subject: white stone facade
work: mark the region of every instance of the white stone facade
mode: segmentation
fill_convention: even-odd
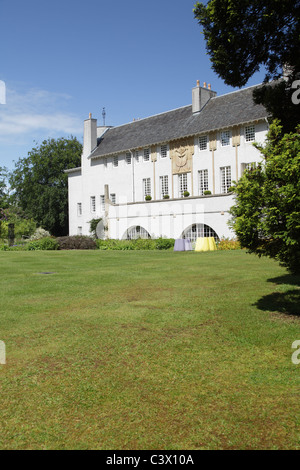
[[[245,169],[245,165],[261,162],[260,153],[253,147],[253,141],[264,143],[268,126],[265,118],[239,122],[237,116],[236,123],[220,129],[211,128],[189,137],[189,148],[176,150],[176,142],[180,142],[180,135],[175,141],[154,142],[150,135],[148,144],[141,147],[138,141],[136,148],[122,149],[122,144],[112,153],[93,156],[100,136],[110,136],[111,128],[97,127],[97,121],[90,117],[84,124],[84,144],[81,168],[67,171],[69,183],[69,235],[90,235],[90,219],[102,218],[105,220],[105,237],[117,239],[127,238],[131,229],[138,227],[137,237],[141,229],[147,232],[151,237],[182,238],[186,230],[196,225],[210,227],[218,237],[234,237],[228,226],[229,210],[233,203],[233,197],[228,190],[232,182],[237,180]],[[114,129],[114,136],[127,131],[131,133],[135,122]],[[176,155],[182,157],[182,168],[174,171],[172,160]],[[186,150],[193,154],[191,160],[187,165]],[[190,197],[182,197],[183,188],[190,193]],[[145,194],[151,195],[151,201],[145,201]],[[204,190],[210,190],[212,195],[203,195]],[[148,126],[147,120],[142,120],[141,126]],[[162,199],[167,192],[169,199]],[[219,99],[213,97],[211,101]]]

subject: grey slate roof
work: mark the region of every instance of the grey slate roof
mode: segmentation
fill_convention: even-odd
[[[100,158],[104,156],[120,153],[130,150],[141,148],[172,141],[180,138],[197,135],[220,129],[228,128],[232,126],[263,119],[267,117],[267,112],[263,106],[254,104],[252,96],[255,87],[250,87],[242,90],[217,97],[212,98],[200,112],[196,114],[192,114],[192,106],[187,106],[127,124],[109,129],[100,140],[98,147],[92,153],[90,158]]]

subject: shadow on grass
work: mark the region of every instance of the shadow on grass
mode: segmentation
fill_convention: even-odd
[[[285,275],[270,279],[267,281],[278,285],[279,284],[289,285],[294,286],[294,285],[299,286],[300,286],[300,276],[298,275],[287,274]]]
[[[267,311],[278,312],[287,315],[300,317],[300,289],[295,289],[293,290],[289,290],[283,293],[276,293],[270,294],[259,299],[255,306],[261,310]]]
[[[267,281],[277,285],[281,284],[289,286],[297,286],[295,289],[291,288],[284,292],[276,292],[265,296],[258,300],[258,302],[254,305],[259,309],[265,311],[270,311],[280,313],[291,316],[300,317],[300,276],[290,275],[292,274],[287,274],[282,276],[270,279]]]

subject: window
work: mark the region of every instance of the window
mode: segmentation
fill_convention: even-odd
[[[230,144],[230,131],[224,131],[222,132],[221,133],[221,145],[224,146],[229,146]]]
[[[256,162],[253,162],[249,163],[243,163],[241,164],[242,172],[244,172],[246,170],[251,170],[256,168],[257,164]]]
[[[100,198],[101,211],[103,211],[104,213],[105,209],[105,196],[103,195],[101,195]]]
[[[139,163],[139,158],[140,154],[139,156],[139,151],[136,151],[135,154],[135,163],[139,164],[137,163]]]
[[[147,178],[143,179],[143,194],[144,198],[149,195],[151,196],[151,180],[150,178]]]
[[[196,238],[210,237],[214,237],[216,242],[220,239],[219,238],[217,234],[211,227],[204,224],[193,224],[193,225],[189,227],[185,230],[181,236],[181,238],[191,239],[189,241],[194,242],[198,239]]]
[[[82,234],[82,227],[80,226],[78,226],[77,232],[78,236],[81,236]]]
[[[200,170],[198,173],[198,178],[199,194],[200,196],[204,195],[204,191],[208,191],[208,170]]]
[[[132,162],[131,153],[126,153],[126,163],[130,165]]]
[[[184,197],[184,192],[187,191],[187,175],[186,173],[184,174],[179,175],[179,197]]]
[[[150,235],[143,227],[139,226],[134,226],[127,230],[124,238],[129,240],[134,239],[140,239],[138,238],[145,239],[150,239],[151,237]]]
[[[112,193],[111,195],[110,193],[110,199],[112,203],[112,204],[116,204],[116,194]]]
[[[114,156],[113,159],[113,165],[114,167],[118,167],[118,161],[119,163],[118,156]]]
[[[229,165],[228,167],[224,167],[220,168],[221,178],[221,193],[224,194],[228,193],[231,186],[232,185],[231,180],[231,168]]]
[[[164,197],[165,196],[169,194],[168,183],[168,175],[164,175],[166,176],[160,176],[160,198],[163,199]]]
[[[104,167],[107,168],[107,165],[108,161],[106,157],[103,159]]]
[[[246,142],[251,142],[255,141],[255,127],[256,126],[253,125],[245,127],[245,138]]]
[[[77,214],[78,216],[82,216],[82,203],[78,203],[77,206]]]
[[[160,149],[160,152],[161,158],[166,158],[168,154],[168,145],[162,145]]]
[[[144,149],[144,161],[150,161],[150,149],[148,148],[146,149]]]
[[[208,143],[207,136],[200,136],[199,139],[199,149],[200,151],[207,150],[207,145]]]
[[[96,200],[95,196],[92,196],[90,199],[90,209],[92,213],[95,213],[96,211]]]

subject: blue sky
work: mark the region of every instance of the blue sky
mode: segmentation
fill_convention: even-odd
[[[34,146],[51,137],[57,138],[73,135],[82,141],[83,120],[88,117],[90,111],[102,126],[102,108],[106,107],[106,124],[115,126],[183,106],[191,104],[191,90],[197,81],[210,83],[218,95],[233,91],[212,70],[209,58],[206,54],[205,43],[201,30],[193,14],[194,0],[154,0],[145,2],[140,0],[53,0],[49,2],[38,0],[0,0],[1,27],[0,32],[0,79],[6,84],[6,104],[0,104],[0,166],[14,167],[13,161],[25,157]],[[248,86],[261,82],[265,76],[259,72],[249,81]]]

